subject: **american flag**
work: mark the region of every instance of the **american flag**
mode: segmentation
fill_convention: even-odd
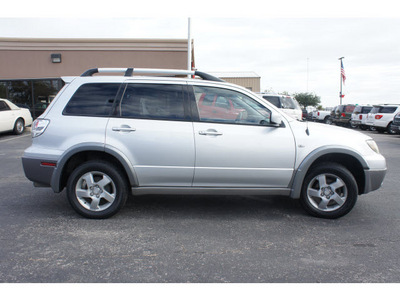
[[[344,84],[346,79],[345,73],[344,66],[343,68],[343,63],[341,60],[341,74],[343,82]]]

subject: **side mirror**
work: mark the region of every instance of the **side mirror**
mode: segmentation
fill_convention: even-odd
[[[277,127],[280,127],[282,122],[282,116],[280,114],[276,113],[272,113],[271,116],[271,124]]]

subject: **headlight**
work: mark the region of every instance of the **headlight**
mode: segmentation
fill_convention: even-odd
[[[371,140],[366,140],[366,142],[371,149],[375,152],[379,154],[379,152],[380,154],[379,149],[376,143],[373,139],[369,139]]]

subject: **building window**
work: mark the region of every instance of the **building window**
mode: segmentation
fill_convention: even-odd
[[[8,99],[18,106],[30,109],[33,119],[37,118],[41,114],[42,114],[54,97],[63,86],[63,83],[61,79],[33,79],[29,80],[0,80],[0,98]]]

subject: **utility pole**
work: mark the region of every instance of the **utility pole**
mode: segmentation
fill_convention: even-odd
[[[340,97],[340,106],[342,103],[342,97],[343,99],[342,90],[342,80],[343,82],[342,77],[343,79],[342,74],[342,60],[346,57],[341,57],[340,59],[339,57],[340,63],[340,95],[339,93]]]

